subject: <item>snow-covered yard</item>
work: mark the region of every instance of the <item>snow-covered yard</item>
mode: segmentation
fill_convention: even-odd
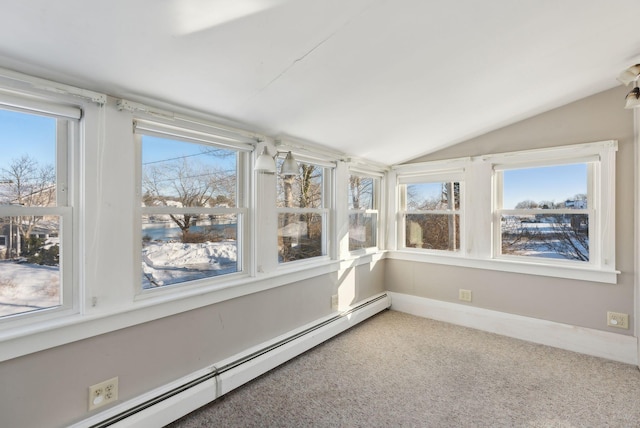
[[[149,288],[237,272],[237,250],[236,241],[228,241],[187,244],[175,242],[153,242],[144,246],[142,256],[142,266],[143,272],[142,287]],[[0,265],[0,317],[15,314],[55,307],[60,304],[60,272],[58,266],[44,266],[7,260],[1,260]]]
[[[54,307],[60,304],[59,279],[59,268],[55,266],[46,266],[17,262],[3,259],[0,263],[0,317],[20,313]]]
[[[219,242],[193,243],[165,242],[154,241],[145,245],[142,252],[143,288],[149,288],[236,272],[237,268],[237,250],[236,241],[230,240]]]
[[[588,225],[581,226],[579,231],[574,230],[570,223],[546,221],[538,222],[528,222],[511,219],[502,223],[503,254],[508,254],[533,257],[576,260],[588,261],[589,251]]]

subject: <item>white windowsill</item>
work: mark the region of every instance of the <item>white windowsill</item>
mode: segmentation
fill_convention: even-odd
[[[386,258],[391,259],[411,261],[465,267],[523,274],[544,276],[578,280],[613,284],[617,284],[617,275],[621,273],[616,270],[597,269],[592,267],[566,266],[509,260],[487,259],[476,259],[458,255],[423,253],[415,251],[407,251],[397,250],[386,252]]]
[[[286,272],[276,272],[252,277],[240,275],[223,282],[217,281],[209,286],[177,288],[170,290],[158,290],[158,294],[148,293],[142,298],[136,299],[129,306],[114,308],[88,308],[85,314],[78,313],[35,322],[17,328],[13,328],[0,332],[0,362],[9,359],[128,327],[228,300],[267,290],[339,270],[339,261],[329,261]]]
[[[324,258],[283,265],[273,272],[259,273],[255,278],[242,273],[232,274],[223,281],[218,278],[209,285],[176,287],[155,290],[139,295],[128,307],[108,308],[87,308],[86,313],[62,314],[58,317],[45,319],[21,326],[0,331],[0,362],[32,353],[165,317],[232,299],[294,283],[354,266],[380,260],[384,253],[377,253],[342,261]]]

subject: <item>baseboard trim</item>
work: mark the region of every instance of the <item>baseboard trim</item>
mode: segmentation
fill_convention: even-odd
[[[320,319],[247,350],[230,358],[203,369],[95,415],[72,426],[72,428],[115,427],[156,428],[170,423],[295,357],[376,314],[390,307],[391,301],[386,293],[381,293],[353,305],[338,313]]]
[[[388,292],[392,302],[391,309],[427,318],[459,325],[567,350],[608,359],[629,364],[638,365],[638,338],[631,336],[618,334],[501,312],[404,294],[392,292]]]

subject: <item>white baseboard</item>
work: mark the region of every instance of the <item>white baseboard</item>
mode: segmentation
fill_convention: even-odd
[[[72,428],[83,428],[97,426],[152,428],[163,426],[183,416],[312,348],[389,307],[391,302],[386,292],[377,295],[351,306],[339,314],[335,314],[315,321],[250,349],[242,353],[159,388],[116,406],[73,425]],[[262,350],[267,349],[284,341],[285,343],[246,361],[209,379],[192,386],[177,394],[151,405],[144,404],[193,381],[215,372]],[[141,406],[147,407],[138,411],[130,411]]]
[[[392,292],[388,292],[392,302],[391,309],[423,317],[468,327],[567,350],[608,359],[629,364],[638,365],[638,339],[635,337],[522,316],[420,297]]]

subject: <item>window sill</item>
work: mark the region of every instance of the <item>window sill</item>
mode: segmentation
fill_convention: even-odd
[[[244,274],[234,274],[225,280],[197,287],[177,287],[139,295],[128,306],[86,308],[84,313],[78,313],[34,321],[28,324],[0,331],[0,362],[57,346],[88,338],[206,306],[290,284],[314,277],[338,271],[341,262],[328,259],[311,263],[303,263],[281,269],[271,273],[260,273],[254,277]]]
[[[621,273],[616,270],[607,270],[590,267],[566,266],[509,260],[487,259],[470,258],[457,254],[427,254],[414,251],[405,251],[400,250],[387,252],[386,258],[391,259],[447,265],[506,272],[552,277],[578,280],[613,284],[617,284],[617,275]]]
[[[136,296],[131,304],[126,307],[121,306],[108,308],[104,307],[86,308],[84,313],[58,314],[55,318],[39,319],[24,325],[8,328],[0,332],[0,362],[50,348],[81,340],[168,316],[294,283],[363,264],[377,261],[385,257],[383,252],[350,258],[342,261],[332,260],[327,257],[279,266],[275,272],[261,273],[254,277],[241,273],[231,274],[222,281],[218,278],[209,285],[193,286],[186,285],[148,291]]]
[[[386,252],[376,248],[375,251],[359,252],[352,252],[346,257],[340,260],[340,269],[342,270],[351,268],[359,266],[365,264],[375,263],[385,258]]]

